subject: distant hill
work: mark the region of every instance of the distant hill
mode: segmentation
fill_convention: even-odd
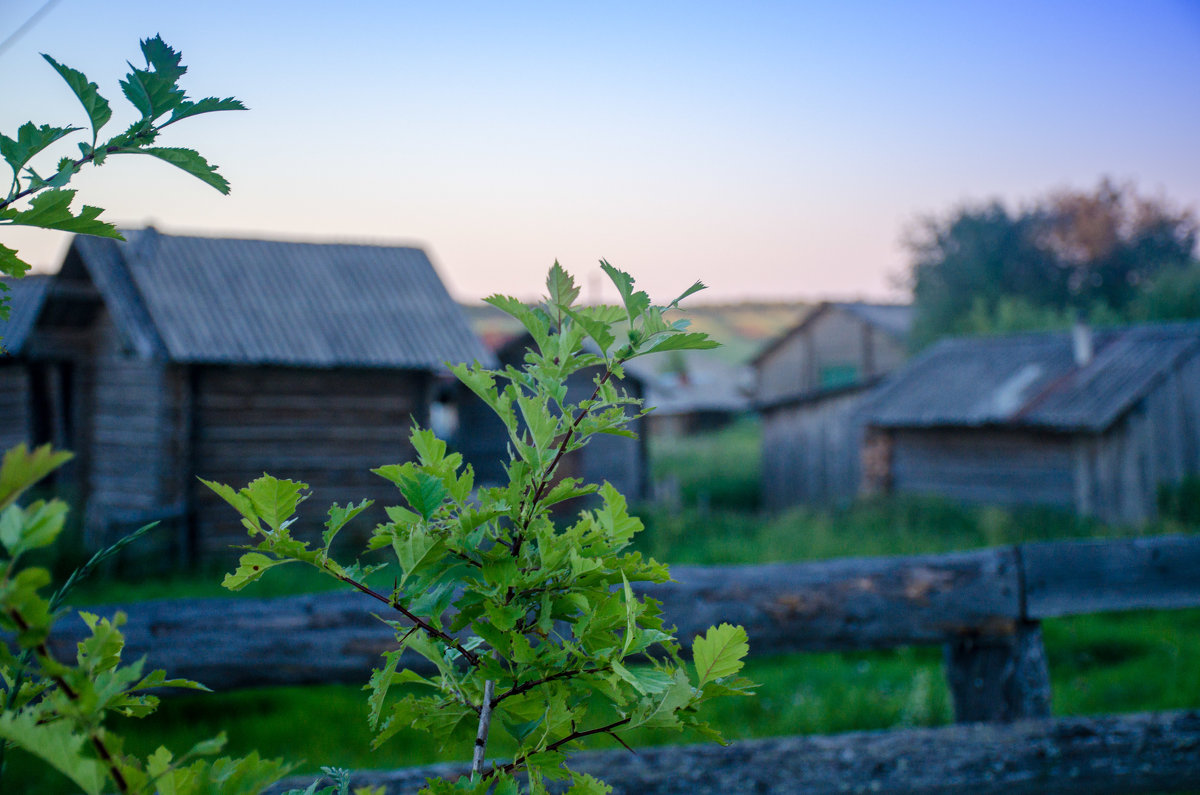
[[[727,304],[695,304],[682,314],[693,322],[693,330],[705,332],[722,344],[721,348],[700,354],[719,358],[727,365],[739,365],[748,362],[768,341],[796,323],[812,304],[802,302],[743,302]],[[494,347],[520,333],[522,328],[517,321],[494,307],[481,302],[463,306],[473,329],[489,347]]]

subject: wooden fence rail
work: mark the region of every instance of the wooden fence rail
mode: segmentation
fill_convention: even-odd
[[[642,589],[663,603],[664,614],[684,641],[722,620],[746,626],[754,655],[811,650],[879,649],[907,645],[942,644],[958,723],[955,727],[743,742],[728,749],[707,746],[640,750],[636,756],[580,755],[580,770],[601,772],[622,793],[854,792],[983,793],[1112,793],[1200,789],[1200,712],[1190,711],[1105,718],[1049,719],[1049,680],[1039,621],[1045,618],[1115,610],[1200,607],[1200,536],[1162,536],[1120,540],[1051,542],[933,556],[848,559],[811,563],[721,567],[672,566],[677,582]],[[382,651],[394,647],[393,631],[370,615],[374,608],[356,593],[328,593],[276,599],[171,600],[127,605],[126,658],[147,656],[149,664],[220,689],[269,685],[365,681]],[[452,765],[364,777],[388,785],[388,793],[413,792],[425,776],[454,772]],[[50,642],[58,654],[69,655],[84,629],[82,620],[63,621]],[[421,671],[423,658],[405,656],[403,663]]]
[[[1047,716],[1050,687],[1039,622],[1040,618],[1114,610],[1200,606],[1200,536],[1161,536],[1118,540],[1052,542],[931,556],[848,559],[806,563],[710,567],[674,566],[676,582],[641,589],[662,602],[665,615],[684,640],[723,620],[746,626],[754,655],[813,650],[879,649],[906,645],[943,644],[958,719],[962,722]],[[370,614],[374,609],[360,594],[341,592],[272,599],[168,600],[127,605],[127,656],[147,656],[150,665],[201,681],[216,690],[269,685],[365,681],[381,652],[394,646],[393,632]],[[84,631],[82,620],[72,619],[51,640],[59,653],[68,653]],[[428,663],[414,654],[403,662],[421,671]]]

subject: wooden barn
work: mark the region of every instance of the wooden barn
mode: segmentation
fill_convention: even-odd
[[[763,418],[762,478],[764,506],[773,511],[799,504],[833,504],[854,500],[860,485],[859,458],[861,427],[855,413],[865,392],[906,359],[906,343],[911,321],[911,308],[906,305],[824,302],[812,309],[798,324],[774,340],[752,362],[755,372],[755,404]]]
[[[638,439],[602,434],[595,435],[586,447],[565,457],[559,467],[559,475],[584,478],[588,482],[610,482],[632,503],[647,497],[649,472],[644,418],[635,421],[630,427],[638,435]],[[503,464],[508,460],[508,436],[503,424],[490,408],[464,387],[459,386],[457,432],[455,436],[456,448],[475,469],[477,483],[495,485],[507,482]],[[494,353],[502,366],[522,366],[526,349],[532,344],[532,336],[523,334],[500,345]],[[574,403],[587,399],[594,390],[595,369],[580,370],[568,378],[566,401]],[[645,374],[635,364],[625,367],[625,379],[616,382],[617,387],[635,398],[645,397]],[[577,507],[569,506],[566,510],[575,511]]]
[[[875,492],[928,493],[974,503],[1051,505],[1112,522],[1139,523],[1155,516],[1158,487],[1200,473],[1200,323],[1143,325],[1093,332],[1080,325],[1071,332],[1025,334],[992,338],[954,339],[941,342],[910,363],[874,394],[864,416],[868,428],[864,445],[864,489]]]
[[[3,283],[9,287],[10,315],[7,321],[0,319],[0,419],[0,452],[22,442],[37,444],[51,442],[63,446],[66,431],[60,413],[55,412],[48,395],[49,380],[56,375],[42,363],[35,361],[29,354],[31,332],[50,285],[50,276],[28,276],[21,279],[5,279]]]
[[[73,240],[60,272],[53,278],[21,351],[33,360],[62,373],[50,398],[73,423],[63,443],[77,452],[78,493],[85,504],[86,541],[93,546],[110,540],[114,533],[150,519],[169,518],[179,528],[173,548],[180,561],[213,558],[245,537],[232,510],[196,480],[200,477],[240,486],[264,472],[308,482],[315,494],[309,510],[316,527],[329,503],[371,498],[390,504],[397,500],[393,486],[367,470],[412,457],[407,438],[412,421],[427,424],[436,376],[448,361],[492,361],[445,290],[424,251],[412,248],[170,236],[149,229],[127,234],[128,243],[79,236]],[[368,518],[359,525],[364,534],[374,523]]]

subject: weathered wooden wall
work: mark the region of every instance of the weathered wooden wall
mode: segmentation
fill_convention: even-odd
[[[31,445],[39,441],[34,438],[32,405],[33,401],[32,391],[33,387],[29,367],[26,362],[6,356],[0,359],[0,452],[23,442]]]
[[[928,429],[895,429],[892,433],[892,489],[899,493],[934,494],[965,502],[1003,505],[1040,504],[1072,509],[1075,497],[1073,448],[1070,436],[1029,431],[962,428],[932,428]]]
[[[756,399],[760,404],[819,391],[825,386],[821,381],[822,368],[834,366],[851,366],[856,369],[858,381],[871,380],[896,368],[906,359],[907,353],[902,343],[887,334],[878,331],[853,314],[835,307],[828,307],[762,358],[756,365],[758,376]]]
[[[862,429],[856,410],[864,393],[864,389],[852,389],[775,406],[763,410],[762,447],[762,490],[765,508],[777,511],[796,504],[824,505],[848,503],[858,495],[860,479],[860,449]]]
[[[93,349],[90,367],[92,374],[88,406],[90,426],[87,442],[90,460],[88,471],[89,515],[87,524],[93,535],[86,540],[92,548],[112,543],[116,538],[103,537],[113,515],[144,511],[163,504],[167,498],[164,479],[174,466],[169,443],[172,406],[166,384],[166,371],[163,362],[138,356],[126,351],[107,312],[103,312],[93,327]]]
[[[395,487],[369,469],[410,460],[413,454],[408,438],[414,420],[427,426],[432,374],[420,371],[370,370],[324,370],[299,368],[208,366],[195,369],[193,391],[192,469],[197,476],[239,488],[265,472],[309,483],[314,497],[304,506],[312,520],[305,524],[315,532],[331,502],[345,504],[366,498],[377,500],[376,506],[346,529],[347,540],[360,539],[383,517],[382,506],[400,501]],[[202,558],[228,558],[228,546],[246,538],[235,511],[200,483],[194,484],[192,496],[198,553]]]

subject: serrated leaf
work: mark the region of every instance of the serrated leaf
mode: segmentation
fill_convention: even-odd
[[[447,491],[442,480],[425,472],[415,471],[412,477],[401,479],[397,484],[400,491],[411,508],[427,520],[431,519],[447,496]]]
[[[239,110],[246,110],[244,103],[232,97],[221,99],[214,97],[208,97],[195,102],[184,101],[173,111],[171,117],[163,126],[173,123],[185,118],[212,112]]]
[[[236,591],[257,580],[269,569],[275,566],[295,562],[290,559],[279,560],[256,552],[242,554],[237,568],[234,572],[226,574],[221,584],[229,590]]]
[[[130,65],[130,71],[120,83],[124,94],[139,111],[144,119],[153,120],[179,106],[185,99],[185,94],[177,85],[178,80],[187,70],[181,63],[181,55],[158,36],[141,41],[141,47],[148,69],[139,69]]]
[[[654,352],[656,353],[674,350],[699,350],[712,349],[720,347],[720,343],[709,338],[707,334],[700,332],[667,333],[658,338],[652,340],[638,352],[641,354]]]
[[[265,474],[251,482],[242,492],[252,502],[255,514],[277,533],[294,514],[299,503],[304,499],[301,492],[309,490],[308,484],[287,479],[281,479]]]
[[[39,758],[70,779],[89,795],[99,795],[108,782],[107,773],[103,765],[83,752],[87,739],[84,734],[74,732],[70,721],[57,721],[40,725],[35,715],[5,711],[0,713],[0,738]]]
[[[666,309],[678,308],[680,303],[689,296],[707,288],[708,287],[698,280],[694,283],[676,298],[667,305]]]
[[[251,499],[245,494],[235,490],[228,485],[206,480],[199,477],[200,482],[212,490],[228,503],[236,509],[243,518],[243,523],[252,534],[261,531],[261,524]]]
[[[325,529],[322,534],[323,547],[328,551],[335,536],[346,524],[365,509],[373,504],[372,500],[364,499],[356,505],[351,504],[341,508],[336,502],[329,508],[327,521],[325,523]]]
[[[97,84],[89,81],[85,75],[77,70],[59,63],[49,55],[43,53],[42,57],[54,68],[75,94],[83,106],[89,118],[93,134],[93,140],[98,135],[99,131],[111,118],[112,114],[110,106],[107,100],[99,94],[99,88]]]
[[[611,795],[613,788],[602,781],[593,777],[589,774],[580,774],[572,771],[573,784],[563,795]]]
[[[16,139],[0,134],[0,153],[13,170],[14,176],[18,175],[32,157],[63,137],[82,128],[74,127],[57,127],[50,125],[36,126],[31,122],[27,122],[18,128]]]
[[[703,687],[708,682],[737,673],[742,667],[749,648],[747,635],[743,627],[723,623],[716,627],[710,627],[703,637],[697,637],[693,643],[693,660],[697,673],[699,687]]]
[[[606,261],[601,260],[601,267],[616,287],[621,297],[626,310],[628,321],[631,325],[637,317],[641,316],[650,305],[649,295],[643,291],[634,291],[634,280],[629,274],[619,270]]]
[[[206,159],[197,152],[190,149],[174,147],[132,147],[120,149],[120,153],[150,155],[179,168],[196,177],[226,195],[230,192],[229,181],[217,172],[217,167],[208,163]]]
[[[581,290],[575,283],[573,278],[556,260],[548,273],[546,282],[550,303],[555,309],[562,310],[571,306],[579,296]]]
[[[55,451],[50,444],[39,446],[31,452],[23,442],[5,452],[0,468],[0,509],[9,506],[21,493],[72,458],[74,454],[64,451]]]
[[[103,209],[85,204],[78,215],[73,214],[70,207],[76,192],[68,189],[50,189],[33,196],[28,209],[19,211],[10,207],[0,210],[0,219],[7,223],[121,239],[120,233],[109,223],[97,219]]]

